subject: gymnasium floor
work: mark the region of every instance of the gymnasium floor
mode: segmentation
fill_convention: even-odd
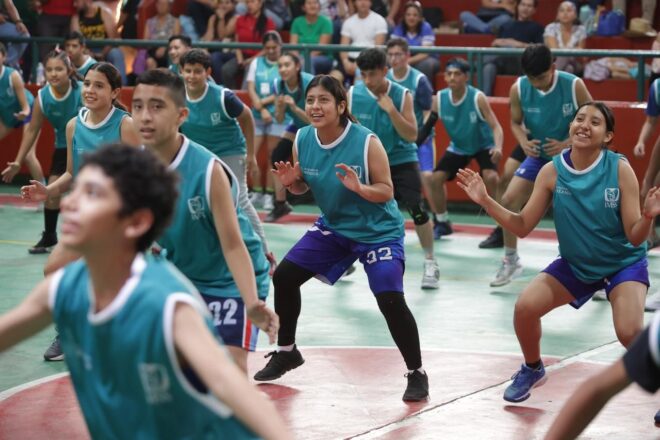
[[[518,405],[507,404],[500,396],[522,360],[512,326],[513,305],[520,290],[558,253],[550,222],[544,220],[545,229],[520,242],[520,253],[525,269],[522,277],[503,287],[494,289],[487,286],[498,267],[502,250],[478,250],[477,245],[490,230],[488,218],[472,215],[452,215],[457,233],[435,244],[441,270],[441,288],[435,292],[420,290],[423,256],[416,238],[410,230],[406,237],[407,268],[405,279],[407,301],[418,322],[425,366],[430,378],[431,399],[426,403],[406,404],[400,400],[405,386],[405,366],[388,333],[361,268],[332,288],[313,280],[303,288],[303,305],[297,340],[306,363],[272,384],[258,386],[274,400],[298,439],[479,439],[539,439],[576,385],[624,353],[613,332],[609,303],[589,301],[578,313],[568,306],[553,312],[544,319],[542,350],[549,374],[548,384],[533,391],[530,399]],[[53,337],[52,328],[0,355],[0,439],[83,439],[88,437],[62,363],[44,363],[41,356]],[[45,256],[29,256],[25,249],[36,241],[42,228],[42,214],[14,199],[15,189],[3,187],[0,197],[0,314],[17,304],[40,278]],[[660,439],[660,428],[653,427],[652,418],[660,406],[660,396],[650,396],[634,385],[612,401],[588,429],[582,438]],[[271,248],[280,259],[311,223],[313,208],[302,209],[305,215],[288,216],[282,224],[264,225]],[[250,368],[253,373],[267,362],[261,356],[271,349],[260,338],[259,352],[250,356]],[[660,252],[652,251],[649,256],[652,285],[660,281]]]

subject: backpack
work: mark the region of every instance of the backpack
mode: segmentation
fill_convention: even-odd
[[[622,34],[625,30],[625,16],[618,10],[616,11],[603,11],[599,16],[596,35],[600,36],[616,36]]]

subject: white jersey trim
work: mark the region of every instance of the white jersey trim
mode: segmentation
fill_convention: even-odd
[[[323,149],[331,149],[335,147],[344,140],[350,130],[353,123],[349,120],[341,135],[339,137],[329,144],[323,144],[318,136],[318,132],[316,128],[314,128],[314,135],[317,142],[319,146]],[[297,134],[296,139],[297,141]]]
[[[186,153],[189,146],[189,139],[185,135],[181,135],[182,139],[182,144],[176,156],[172,162],[168,166],[168,170],[176,170],[184,158]]]
[[[86,119],[89,113],[89,109],[85,107],[80,108],[78,116],[80,121],[85,127],[91,129],[97,129],[103,127],[110,119],[114,113],[118,109],[113,105],[111,109],[103,120],[96,124],[87,123]]]
[[[576,77],[572,82],[571,86],[572,90],[571,90],[574,107],[576,112],[577,112],[578,106],[577,93],[576,88],[577,90],[577,83],[579,78]]]
[[[225,116],[229,119],[234,119],[236,118],[231,118],[228,114],[227,110],[226,109],[225,102],[226,90],[228,90],[224,88],[221,90],[220,97],[220,106]]]
[[[64,274],[64,268],[61,268],[54,273],[51,279],[50,284],[48,288],[48,306],[51,312],[53,312],[55,308],[56,298],[59,285]]]
[[[369,133],[366,137],[363,149],[364,149],[364,158],[365,178],[365,182],[368,186],[369,185],[371,184],[370,180],[369,167],[368,157],[369,147],[370,141],[372,137],[377,139],[377,138],[374,133]]]
[[[477,90],[474,97],[474,102],[475,110],[480,120],[486,122],[485,118],[480,109],[478,100],[480,95],[485,95],[482,91],[478,90]]]
[[[560,159],[562,164],[566,170],[573,174],[578,175],[583,175],[588,173],[594,169],[600,162],[604,156],[604,152],[602,149],[599,154],[599,155],[596,159],[591,165],[586,168],[582,170],[577,170],[569,165],[564,158],[564,153],[570,148],[566,148],[560,152]]]
[[[188,94],[188,90],[186,87],[186,99],[191,103],[198,103],[202,101],[206,96],[208,92],[209,88],[209,86],[208,82],[205,82],[205,88],[203,93],[201,94],[199,98],[194,99],[190,98],[190,95]]]

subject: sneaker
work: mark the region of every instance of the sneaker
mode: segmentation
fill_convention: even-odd
[[[271,357],[266,366],[254,375],[254,380],[261,381],[267,381],[274,380],[282,376],[288,371],[296,368],[302,365],[304,361],[301,354],[295,345],[292,351],[273,351],[263,356],[266,358]]]
[[[499,226],[496,227],[486,239],[479,243],[478,247],[482,249],[498,248],[502,248],[504,245],[502,228]]]
[[[645,311],[650,312],[652,312],[660,310],[660,291],[659,291],[654,294],[647,297],[645,304]]]
[[[274,208],[270,212],[265,219],[266,222],[274,222],[293,211],[292,208],[288,202],[284,201],[282,202],[276,201]]]
[[[491,287],[497,287],[505,285],[511,282],[512,279],[518,276],[522,273],[522,266],[519,261],[519,259],[512,263],[508,257],[504,257],[501,264],[500,268],[497,273],[495,278],[490,284]]]
[[[406,373],[405,376],[407,379],[407,386],[402,398],[403,401],[410,402],[416,402],[424,400],[429,397],[429,390],[428,377],[426,373],[422,373],[416,370],[411,373]]]
[[[529,398],[531,389],[543,385],[547,380],[542,362],[541,365],[538,369],[532,369],[522,363],[520,370],[511,377],[513,381],[506,389],[503,396],[504,400],[511,402],[521,402]]]
[[[264,199],[264,194],[259,192],[253,192],[249,194],[250,203],[252,204],[254,208],[258,208],[262,207]]]
[[[52,248],[58,243],[57,235],[53,233],[46,233],[45,230],[42,234],[41,239],[32,247],[27,250],[31,254],[44,254],[50,252]]]
[[[265,210],[271,212],[274,208],[274,196],[271,194],[263,194],[263,198],[262,207]]]
[[[426,259],[424,263],[424,272],[421,285],[421,289],[437,289],[439,286],[439,279],[440,273],[438,265],[435,260]]]
[[[59,334],[54,339],[49,347],[45,352],[43,356],[46,361],[61,361],[65,358],[61,348]]]
[[[452,225],[450,221],[441,221],[434,224],[433,232],[434,234],[434,239],[438,239],[443,236],[452,235],[453,231]]]
[[[660,410],[657,411],[654,417],[654,421],[656,425],[656,426],[660,427]]]
[[[607,295],[604,289],[599,289],[601,290],[596,291],[592,297],[593,300],[596,301],[608,301]]]

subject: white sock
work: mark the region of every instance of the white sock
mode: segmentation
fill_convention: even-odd
[[[282,346],[278,346],[277,349],[278,353],[280,351],[290,352],[293,351],[295,344],[290,344],[292,345]]]
[[[424,369],[421,367],[415,370],[416,371],[417,371],[425,375],[426,374]],[[408,370],[409,375],[410,374],[413,373],[413,370]]]
[[[448,213],[446,212],[442,213],[437,213],[436,215],[436,219],[440,222],[444,222],[448,221]]]

